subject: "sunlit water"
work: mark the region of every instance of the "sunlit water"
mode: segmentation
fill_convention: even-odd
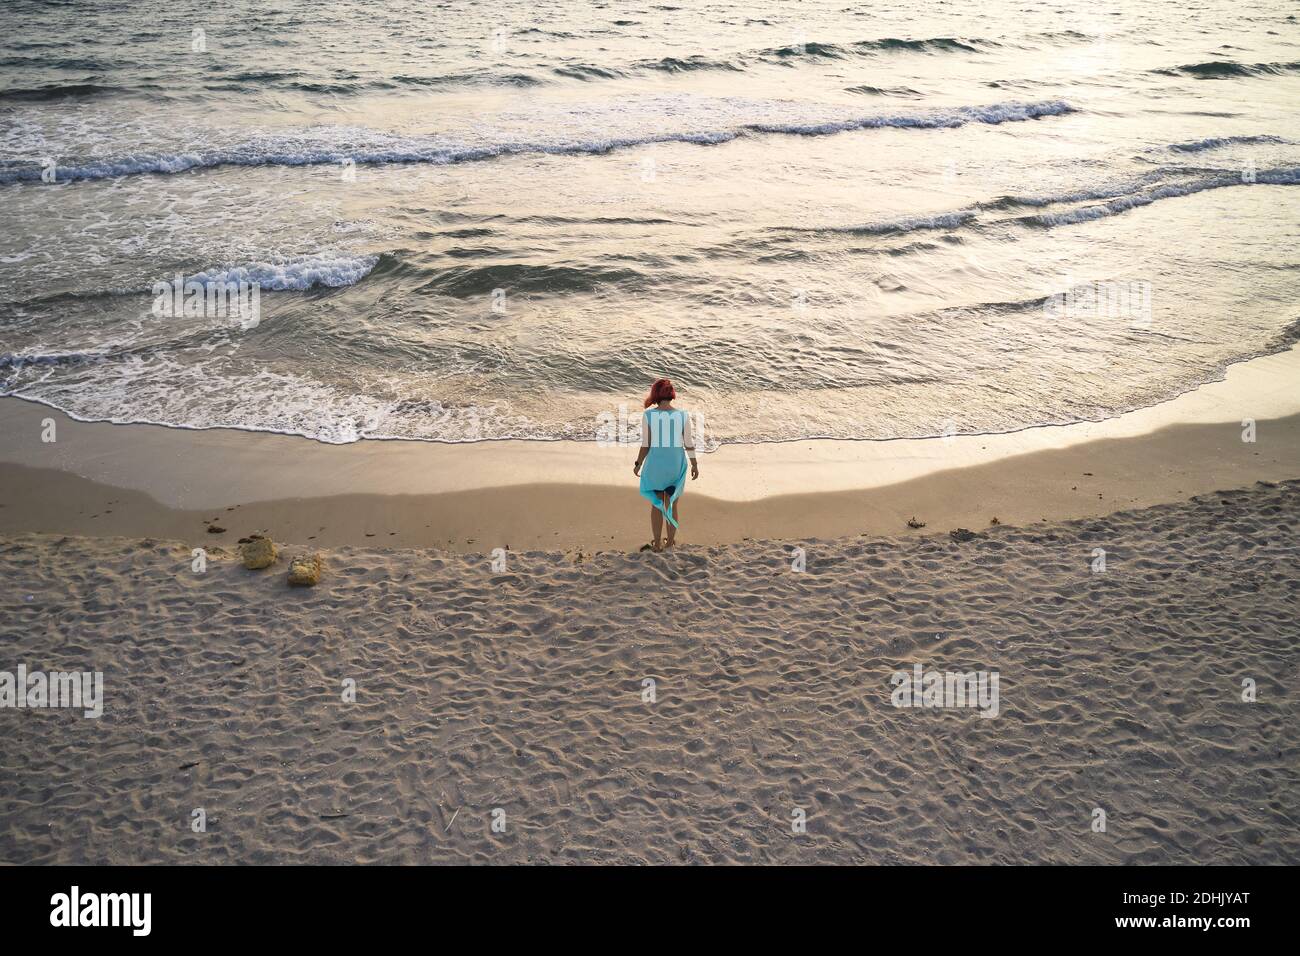
[[[6,4],[0,54],[0,392],[47,402],[83,419],[282,431],[324,439],[590,438],[621,402],[634,409],[653,377],[674,377],[713,441],[921,436],[1093,419],[1158,402],[1218,376],[1231,361],[1285,347],[1297,338],[1300,31],[1293,3],[1029,3],[781,3],[371,2],[214,5],[194,2],[53,5],[15,0]],[[176,276],[260,281],[260,322],[154,314],[152,286]]]

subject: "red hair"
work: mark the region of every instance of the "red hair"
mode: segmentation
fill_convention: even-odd
[[[655,381],[651,387],[650,391],[644,402],[644,407],[648,408],[662,401],[670,401],[676,398],[675,390],[671,381],[665,377]]]

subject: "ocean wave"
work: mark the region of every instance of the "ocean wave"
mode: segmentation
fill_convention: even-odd
[[[437,88],[461,86],[488,86],[533,87],[545,85],[547,81],[525,73],[501,73],[479,69],[446,74],[398,74],[365,78],[353,75],[312,79],[301,71],[275,72],[256,72],[236,74],[205,83],[204,89],[252,93],[260,85],[274,84],[290,90],[313,93],[348,94],[398,90],[405,88]]]
[[[506,142],[449,146],[445,141],[371,133],[369,143],[363,141],[353,148],[313,142],[302,136],[271,136],[220,149],[154,156],[131,156],[56,167],[55,182],[87,182],[133,175],[156,174],[168,175],[227,166],[276,166],[291,167],[325,165],[452,164],[525,154],[577,155],[606,153],[623,148],[673,142],[715,146],[752,133],[803,135],[826,135],[848,131],[884,128],[917,129],[956,128],[972,123],[997,124],[1068,114],[1077,110],[1063,100],[1027,103],[1016,102],[891,114],[857,115],[815,122],[739,123],[729,129],[686,131],[557,142]],[[0,169],[0,184],[40,181],[42,168],[31,163]]]
[[[558,75],[573,79],[584,80],[582,81],[613,79],[618,78],[624,75],[621,71],[589,65],[575,64],[555,68],[553,72]]]
[[[584,422],[584,432],[561,428],[560,434],[549,434],[545,426],[496,407],[441,402],[427,397],[386,398],[355,392],[300,375],[263,369],[253,370],[219,359],[183,365],[160,353],[136,363],[97,362],[84,369],[75,384],[62,384],[52,377],[10,386],[3,394],[57,408],[76,421],[155,425],[190,430],[222,428],[300,436],[328,444],[348,444],[363,440],[401,439],[461,443],[505,439],[534,440],[593,439],[594,426]],[[121,400],[124,390],[132,397],[129,406]]]
[[[1140,177],[1091,185],[1075,190],[1059,193],[1006,195],[978,204],[980,209],[991,210],[1005,210],[1020,207],[1045,207],[1054,205],[1102,200],[1132,194],[1150,185],[1159,185],[1167,182],[1167,175],[1158,169]]]
[[[961,107],[914,113],[862,117],[809,124],[796,123],[752,124],[746,128],[760,132],[805,135],[824,135],[854,130],[883,128],[922,129],[954,128],[973,123],[996,125],[1007,122],[1018,122],[1076,112],[1076,108],[1064,101],[1056,100],[1034,103],[1006,103],[975,107]]]
[[[105,357],[95,353],[75,352],[59,353],[36,352],[21,354],[0,354],[0,371],[8,369],[19,371],[28,367],[51,367],[72,365],[88,361],[98,360]]]
[[[866,84],[845,88],[845,92],[867,95],[910,97],[922,95],[918,91],[907,87],[887,88],[875,87]]]
[[[974,210],[960,210],[955,212],[933,216],[907,217],[898,220],[868,224],[851,228],[846,231],[867,234],[888,234],[937,229],[952,229],[963,225],[973,220],[977,215]]]
[[[980,52],[978,47],[983,46],[998,47],[999,43],[986,39],[970,39],[964,40],[952,37],[938,37],[926,39],[885,38],[871,41],[861,41],[853,45],[855,49],[890,50],[905,50],[917,52]]]
[[[935,230],[954,230],[1000,224],[1036,227],[1051,227],[1076,224],[1115,215],[1165,199],[1190,195],[1208,190],[1241,185],[1300,185],[1300,167],[1282,167],[1254,172],[1254,179],[1245,178],[1241,172],[1222,172],[1174,181],[1158,171],[1128,181],[1094,185],[1067,192],[1038,195],[1009,195],[978,203],[974,207],[935,214],[904,217],[866,224],[844,226],[772,227],[768,233],[888,236]],[[1103,202],[1055,212],[1000,219],[983,219],[979,213],[1014,209],[1018,207],[1044,207],[1097,202]],[[907,254],[909,247],[882,250],[892,254]]]
[[[658,60],[642,60],[634,64],[634,68],[647,70],[676,73],[700,70],[717,70],[739,72],[744,68],[730,61],[710,59],[706,57],[696,55],[687,57],[665,57]]]
[[[33,57],[19,56],[0,56],[0,67],[21,69],[35,67],[48,70],[63,70],[86,73],[104,73],[120,71],[128,65],[122,61],[97,59],[81,57],[60,57],[46,55]]]
[[[1202,79],[1219,79],[1245,77],[1284,75],[1290,73],[1300,72],[1300,62],[1284,62],[1247,64],[1231,60],[1222,60],[1180,65],[1175,67],[1156,69],[1151,72],[1169,76],[1188,75]]]
[[[556,295],[592,292],[605,287],[625,290],[646,284],[652,277],[631,267],[619,269],[520,263],[502,263],[482,266],[442,269],[415,290],[422,294],[437,294],[462,298],[491,294],[494,289],[507,288],[513,296],[533,293]]]
[[[839,59],[856,55],[861,56],[884,52],[905,51],[923,53],[950,52],[980,53],[980,46],[996,47],[1000,44],[990,40],[964,40],[952,37],[940,37],[923,39],[887,38],[859,41],[846,44],[811,42],[762,50],[756,55],[760,59],[790,60],[802,58],[819,59]]]
[[[1300,167],[1257,171],[1252,179],[1247,179],[1240,173],[1226,173],[1199,179],[1167,184],[1115,198],[1105,203],[1054,213],[1047,213],[1030,217],[1024,222],[1048,227],[1075,224],[1113,216],[1169,198],[1182,197],[1213,189],[1247,185],[1300,185]]]
[[[12,101],[37,102],[76,98],[84,98],[109,95],[114,93],[127,92],[124,88],[85,82],[85,83],[53,84],[28,88],[9,88],[0,90],[0,102]],[[158,89],[151,85],[148,89]]]
[[[1086,33],[1072,29],[1066,29],[1059,31],[1050,31],[1034,34],[1032,38],[1047,40],[1088,41],[1093,41],[1098,39],[1097,35]]]
[[[979,54],[1008,44],[987,38],[941,36],[925,38],[889,37],[837,43],[816,41],[720,55],[678,54],[629,62],[572,64],[562,58],[536,64],[539,72],[580,81],[618,79],[635,72],[683,73],[704,70],[742,72],[753,66],[772,65],[795,66],[799,63],[901,54]],[[378,91],[466,86],[540,86],[549,81],[525,72],[500,73],[488,68],[439,75],[383,74],[371,71],[363,75],[329,72],[314,73],[299,69],[249,69],[223,75],[209,75],[199,80],[204,90],[251,94],[263,88],[332,95],[359,95]],[[95,84],[74,84],[0,92],[0,101],[53,99],[62,97],[117,94],[136,95],[165,89],[148,82],[93,88]],[[123,74],[129,65],[79,57],[38,60],[33,57],[0,57],[0,66],[32,67]],[[573,34],[532,28],[513,31],[513,35],[572,39]],[[1060,35],[1041,34],[1041,39],[1077,39],[1072,30]]]
[[[186,283],[197,282],[206,286],[239,283],[257,284],[261,289],[280,291],[304,291],[318,286],[337,288],[353,285],[368,275],[380,261],[379,255],[355,257],[314,257],[281,263],[269,263],[261,262],[201,272],[185,278]]]
[[[1292,145],[1293,141],[1274,135],[1266,134],[1262,135],[1245,135],[1218,137],[1212,137],[1199,140],[1173,144],[1168,145],[1165,149],[1182,152],[1199,152],[1237,145],[1273,144],[1282,145]]]
[[[801,57],[814,58],[841,58],[849,53],[847,48],[836,44],[811,42],[801,44],[763,50],[759,53],[759,57],[772,57],[780,59],[785,59]]]
[[[391,78],[393,84],[411,87],[440,87],[461,85],[482,86],[532,87],[545,85],[546,81],[525,73],[494,73],[487,71],[469,71],[460,73],[433,75],[420,75],[398,74]]]
[[[854,235],[891,235],[922,231],[957,228],[973,221],[978,214],[975,209],[964,209],[951,212],[925,216],[914,216],[858,225],[780,229],[775,231],[831,233]]]
[[[242,282],[258,285],[262,291],[306,291],[316,287],[339,288],[356,284],[372,272],[380,262],[390,258],[380,255],[348,256],[317,255],[285,260],[220,266],[196,273],[161,276],[119,287],[82,290],[64,290],[18,301],[5,302],[3,309],[46,307],[152,294],[156,283],[173,283],[179,277],[183,285],[196,282],[206,287]]]
[[[577,39],[576,35],[572,33],[561,31],[553,31],[534,27],[515,29],[512,34],[517,36],[536,35],[547,36],[560,39]]]

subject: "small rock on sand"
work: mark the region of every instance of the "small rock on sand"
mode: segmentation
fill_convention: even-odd
[[[253,534],[240,547],[240,554],[244,567],[252,570],[263,569],[274,563],[277,557],[277,548],[272,540],[259,534]]]
[[[322,568],[322,560],[319,554],[296,556],[290,564],[288,582],[289,586],[315,586],[319,581]]]

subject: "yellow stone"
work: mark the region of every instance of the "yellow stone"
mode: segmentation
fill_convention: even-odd
[[[319,554],[314,554],[296,557],[290,563],[288,582],[290,586],[314,586],[319,582],[322,569],[322,560]]]
[[[244,567],[253,570],[266,568],[275,562],[277,557],[277,548],[272,540],[261,535],[252,535],[250,540],[240,545],[240,553]]]

